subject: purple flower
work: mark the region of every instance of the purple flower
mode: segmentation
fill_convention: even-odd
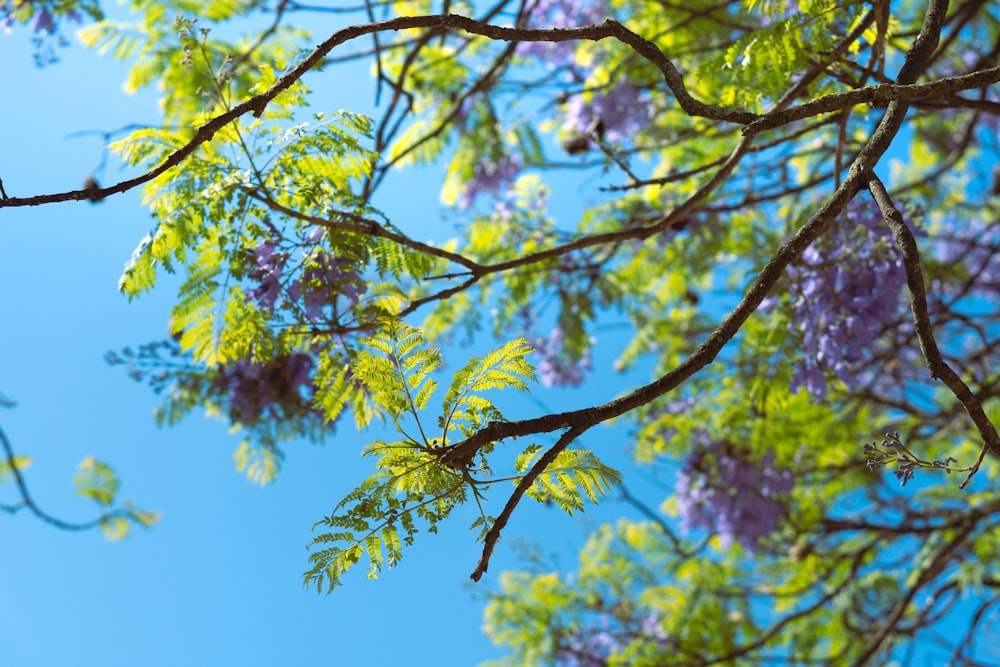
[[[675,485],[676,501],[681,518],[681,528],[686,531],[703,527],[718,536],[723,547],[727,548],[736,541],[752,552],[761,539],[775,532],[779,522],[788,512],[782,499],[790,493],[794,485],[794,477],[789,470],[776,467],[774,453],[769,451],[760,461],[750,460],[748,451],[742,450],[726,442],[714,442],[707,446],[699,446],[688,456],[682,469],[678,472]]]
[[[640,630],[642,634],[659,642],[666,641],[669,637],[669,633],[663,630],[660,615],[652,611],[640,621]]]
[[[27,0],[23,2],[13,2],[9,0],[0,0],[0,24],[5,33],[10,33],[14,24],[18,22],[19,16],[24,22],[31,21],[31,28],[36,34],[36,45],[44,45],[50,37],[56,35],[58,27],[58,22],[61,18],[65,18],[75,23],[80,23],[83,15],[77,9],[66,7],[66,3],[44,2],[33,0]],[[36,61],[43,65],[46,61],[55,61],[55,56],[51,53],[45,54],[36,54]],[[65,39],[59,38],[59,45],[65,45]]]
[[[334,305],[339,297],[345,297],[351,306],[357,305],[368,286],[347,259],[333,256],[321,250],[317,250],[308,257],[301,275],[287,287],[288,301],[302,303],[306,316],[312,319],[323,318],[325,307]],[[278,242],[270,239],[253,249],[254,268],[248,276],[259,284],[248,292],[249,297],[264,309],[273,310],[281,291],[281,279],[289,258],[289,253],[277,251]],[[310,242],[314,244],[320,242],[324,229],[318,228],[309,235]]]
[[[793,374],[790,383],[790,390],[793,394],[797,392],[799,388],[804,386],[808,392],[814,396],[821,397],[826,395],[827,389],[827,384],[824,372],[814,363],[808,359],[804,359],[798,366]]]
[[[46,7],[42,7],[35,17],[33,28],[36,33],[54,34],[55,30],[55,23],[54,18],[50,11]]]
[[[258,286],[250,290],[249,297],[266,310],[273,310],[280,291],[280,279],[289,255],[283,252],[276,252],[277,241],[267,241],[257,246],[253,251],[255,270],[251,271],[249,277],[258,282]]]
[[[0,1],[0,17],[2,17],[2,21],[4,32],[8,34],[12,31],[12,27],[15,22],[16,17],[7,1]]]
[[[628,137],[648,125],[652,115],[652,108],[649,100],[639,89],[622,80],[613,87],[595,91],[591,95],[588,102],[582,94],[574,95],[568,102],[564,129],[577,134],[589,135],[600,122],[604,138],[615,141]]]
[[[561,328],[557,327],[552,330],[548,339],[542,338],[535,338],[535,351],[541,355],[541,360],[537,366],[540,382],[547,388],[563,386],[577,386],[584,381],[584,372],[591,369],[591,359],[589,345],[583,352],[579,359],[573,359],[564,346],[564,333]]]
[[[307,243],[312,244],[318,244],[322,239],[326,231],[324,227],[317,225],[311,229],[306,239]]]
[[[324,309],[335,304],[339,296],[345,297],[351,306],[358,305],[361,296],[367,289],[366,283],[354,269],[350,261],[344,258],[331,256],[323,251],[313,256],[300,278],[289,287],[289,298],[293,301],[302,300],[306,316],[312,319],[318,319],[324,316]]]
[[[296,353],[291,355],[277,358],[266,363],[241,360],[220,369],[213,381],[213,387],[228,400],[231,420],[239,423],[253,424],[266,417],[280,419],[284,413],[301,410],[303,404],[308,404],[308,392],[311,387],[311,375],[313,360],[308,354]]]
[[[896,319],[906,278],[901,256],[877,206],[871,201],[855,199],[828,233],[804,251],[798,263],[788,269],[792,280],[793,314],[788,327],[801,341],[804,356],[792,378],[790,387],[793,392],[804,386],[816,398],[823,398],[827,392],[826,373],[833,373],[853,390],[871,379],[864,363],[870,356],[870,350],[887,326]]]
[[[693,396],[688,398],[676,400],[667,404],[662,410],[660,414],[673,415],[682,415],[691,411],[695,404]],[[711,439],[707,431],[699,431],[692,434],[693,443],[702,446],[707,446],[711,444]],[[677,431],[673,427],[669,427],[660,434],[664,442],[670,441],[677,435]]]
[[[596,627],[576,627],[567,632],[557,649],[555,664],[559,667],[605,667],[610,656],[621,648],[619,641],[610,631],[612,618],[603,612],[597,619]]]
[[[513,181],[522,167],[520,157],[513,155],[504,155],[496,160],[489,156],[484,156],[474,165],[472,178],[465,185],[465,191],[459,198],[459,206],[463,208],[470,208],[478,195],[486,193],[496,194]]]
[[[554,29],[578,27],[598,23],[607,17],[607,4],[601,1],[591,2],[584,0],[536,0],[527,5],[524,27],[531,29]],[[537,57],[544,60],[550,69],[557,64],[569,62],[572,58],[574,42],[569,41],[562,42],[523,42],[518,44],[516,53],[523,57]]]

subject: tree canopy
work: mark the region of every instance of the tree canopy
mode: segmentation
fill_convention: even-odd
[[[261,485],[274,479],[295,441],[330,439],[337,429],[365,429],[370,475],[319,508],[303,582],[323,593],[336,588],[355,565],[377,577],[464,506],[476,508],[469,539],[483,543],[478,563],[454,563],[480,581],[521,503],[542,503],[572,514],[616,496],[647,517],[598,526],[570,572],[539,562],[502,574],[486,608],[486,631],[516,665],[913,665],[935,654],[959,666],[996,664],[989,642],[1000,592],[1000,495],[996,493],[1000,380],[1000,127],[1000,8],[987,1],[501,0],[492,3],[367,0],[356,7],[256,0],[132,0],[130,21],[107,20],[96,2],[5,1],[0,9],[8,27],[35,31],[37,64],[57,67],[61,41],[73,30],[85,45],[129,64],[125,90],[159,87],[159,124],[115,132],[107,150],[128,169],[117,183],[97,173],[79,190],[30,195],[0,181],[0,208],[92,202],[140,188],[152,222],[120,276],[123,296],[139,299],[169,273],[181,278],[166,338],[108,354],[107,360],[163,397],[157,422],[172,425],[195,410],[219,415],[234,427],[237,467]],[[77,483],[102,509],[97,521],[71,526],[43,513],[28,493],[23,459],[1,431],[0,482],[14,482],[26,508],[61,527],[100,526],[113,538],[156,515],[115,501],[118,481],[107,463],[84,461]],[[380,204],[389,176],[423,168],[441,170],[440,208],[456,237],[442,241],[419,237]],[[628,434],[630,459],[661,483],[661,497],[636,498],[595,428],[612,423]],[[511,416],[511,392],[540,393],[589,386],[575,409]],[[344,89],[341,71],[359,64],[371,70],[371,90]],[[609,369],[627,379],[630,391],[608,396],[597,378]]]

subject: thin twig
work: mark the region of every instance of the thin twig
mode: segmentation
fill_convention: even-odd
[[[0,510],[12,514],[26,508],[39,519],[59,529],[70,531],[83,531],[99,527],[104,524],[110,519],[117,516],[127,517],[128,513],[120,510],[110,513],[91,521],[80,523],[67,522],[51,515],[42,510],[32,498],[22,472],[17,463],[13,449],[4,431],[0,427],[0,446],[3,450],[6,463],[14,478],[15,483],[22,498],[21,502],[13,505],[0,504]]]

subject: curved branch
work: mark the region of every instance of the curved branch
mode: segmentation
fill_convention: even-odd
[[[911,297],[910,302],[915,331],[921,351],[933,379],[940,379],[963,405],[982,437],[984,451],[987,450],[1000,457],[1000,436],[982,407],[980,401],[965,382],[948,364],[943,358],[936,342],[928,311],[927,300],[919,251],[914,237],[881,181],[875,174],[871,173],[868,178],[868,186],[883,215],[884,220],[893,232],[902,255]],[[983,459],[981,455],[960,488],[965,488],[971,480]]]
[[[757,119],[758,114],[702,103],[690,95],[679,72],[670,59],[652,42],[638,35],[616,21],[608,20],[602,24],[566,29],[533,30],[496,26],[459,15],[450,14],[404,17],[352,26],[336,32],[264,92],[215,117],[200,127],[188,143],[169,156],[158,166],[141,175],[108,187],[77,190],[55,194],[0,199],[0,207],[31,206],[63,201],[103,199],[110,195],[124,192],[149,182],[179,164],[200,146],[208,142],[227,124],[248,113],[260,118],[272,100],[299,80],[337,46],[362,36],[379,32],[427,28],[436,31],[455,29],[500,41],[558,42],[584,40],[598,41],[613,38],[627,45],[658,68],[683,110],[690,115],[746,125]]]
[[[523,495],[562,451],[587,429],[580,427],[574,427],[563,433],[559,440],[540,457],[520,481],[485,537],[483,551],[478,563],[470,578],[475,581],[479,581],[482,576],[487,570],[490,558],[500,534]]]
[[[21,502],[13,505],[0,504],[0,510],[10,514],[14,514],[23,509],[27,509],[39,519],[59,529],[70,531],[81,531],[94,529],[106,524],[109,519],[117,517],[129,518],[129,513],[121,509],[104,515],[97,519],[80,523],[68,522],[53,516],[41,509],[31,496],[27,484],[19,467],[11,444],[4,431],[0,427],[0,446],[3,450],[5,460],[14,478],[15,483],[22,498]],[[8,407],[13,404],[3,400],[0,404]]]
[[[441,461],[452,468],[461,468],[470,464],[479,448],[505,438],[552,431],[569,427],[586,428],[619,416],[649,402],[673,389],[712,362],[725,345],[731,340],[779,280],[785,268],[801,254],[814,240],[820,236],[866,182],[865,172],[875,165],[899,129],[906,114],[906,107],[891,104],[869,141],[859,154],[847,177],[831,196],[790,240],[780,245],[749,287],[740,302],[694,352],[676,367],[655,381],[602,405],[513,422],[493,422],[466,440],[444,450]]]

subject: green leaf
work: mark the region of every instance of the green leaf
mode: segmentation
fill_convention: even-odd
[[[127,536],[130,527],[129,523],[124,517],[118,516],[112,516],[102,521],[100,525],[101,530],[106,539],[110,541],[119,541],[123,539]]]
[[[359,351],[351,372],[364,384],[376,403],[396,420],[405,412],[414,412],[425,405],[435,385],[428,375],[441,365],[440,354],[436,349],[426,348],[424,337],[420,331],[402,321],[388,319],[383,321],[378,332],[374,336],[362,339],[362,343],[379,354],[366,350]]]
[[[584,450],[567,449],[559,453],[538,477],[525,494],[529,497],[541,503],[553,503],[569,514],[584,508],[584,498],[596,503],[608,493],[613,486],[621,483],[622,477],[620,472],[604,464],[591,452]],[[542,449],[535,444],[528,448],[517,458],[517,466],[519,471],[527,470],[535,456]]]
[[[465,435],[488,422],[502,420],[502,416],[489,400],[475,394],[491,390],[511,388],[526,391],[529,382],[535,380],[534,368],[525,358],[534,350],[523,337],[509,342],[481,357],[472,357],[453,377],[442,406],[443,417],[441,421],[443,429],[447,434],[452,428],[466,426],[462,431]]]
[[[99,504],[105,506],[111,506],[119,489],[120,483],[111,467],[89,456],[80,463],[74,481],[77,486],[77,494],[90,498]]]
[[[249,480],[262,486],[266,485],[274,480],[281,465],[281,458],[280,453],[273,449],[261,446],[252,445],[248,439],[244,439],[239,446],[233,456],[237,471],[245,474]]]

